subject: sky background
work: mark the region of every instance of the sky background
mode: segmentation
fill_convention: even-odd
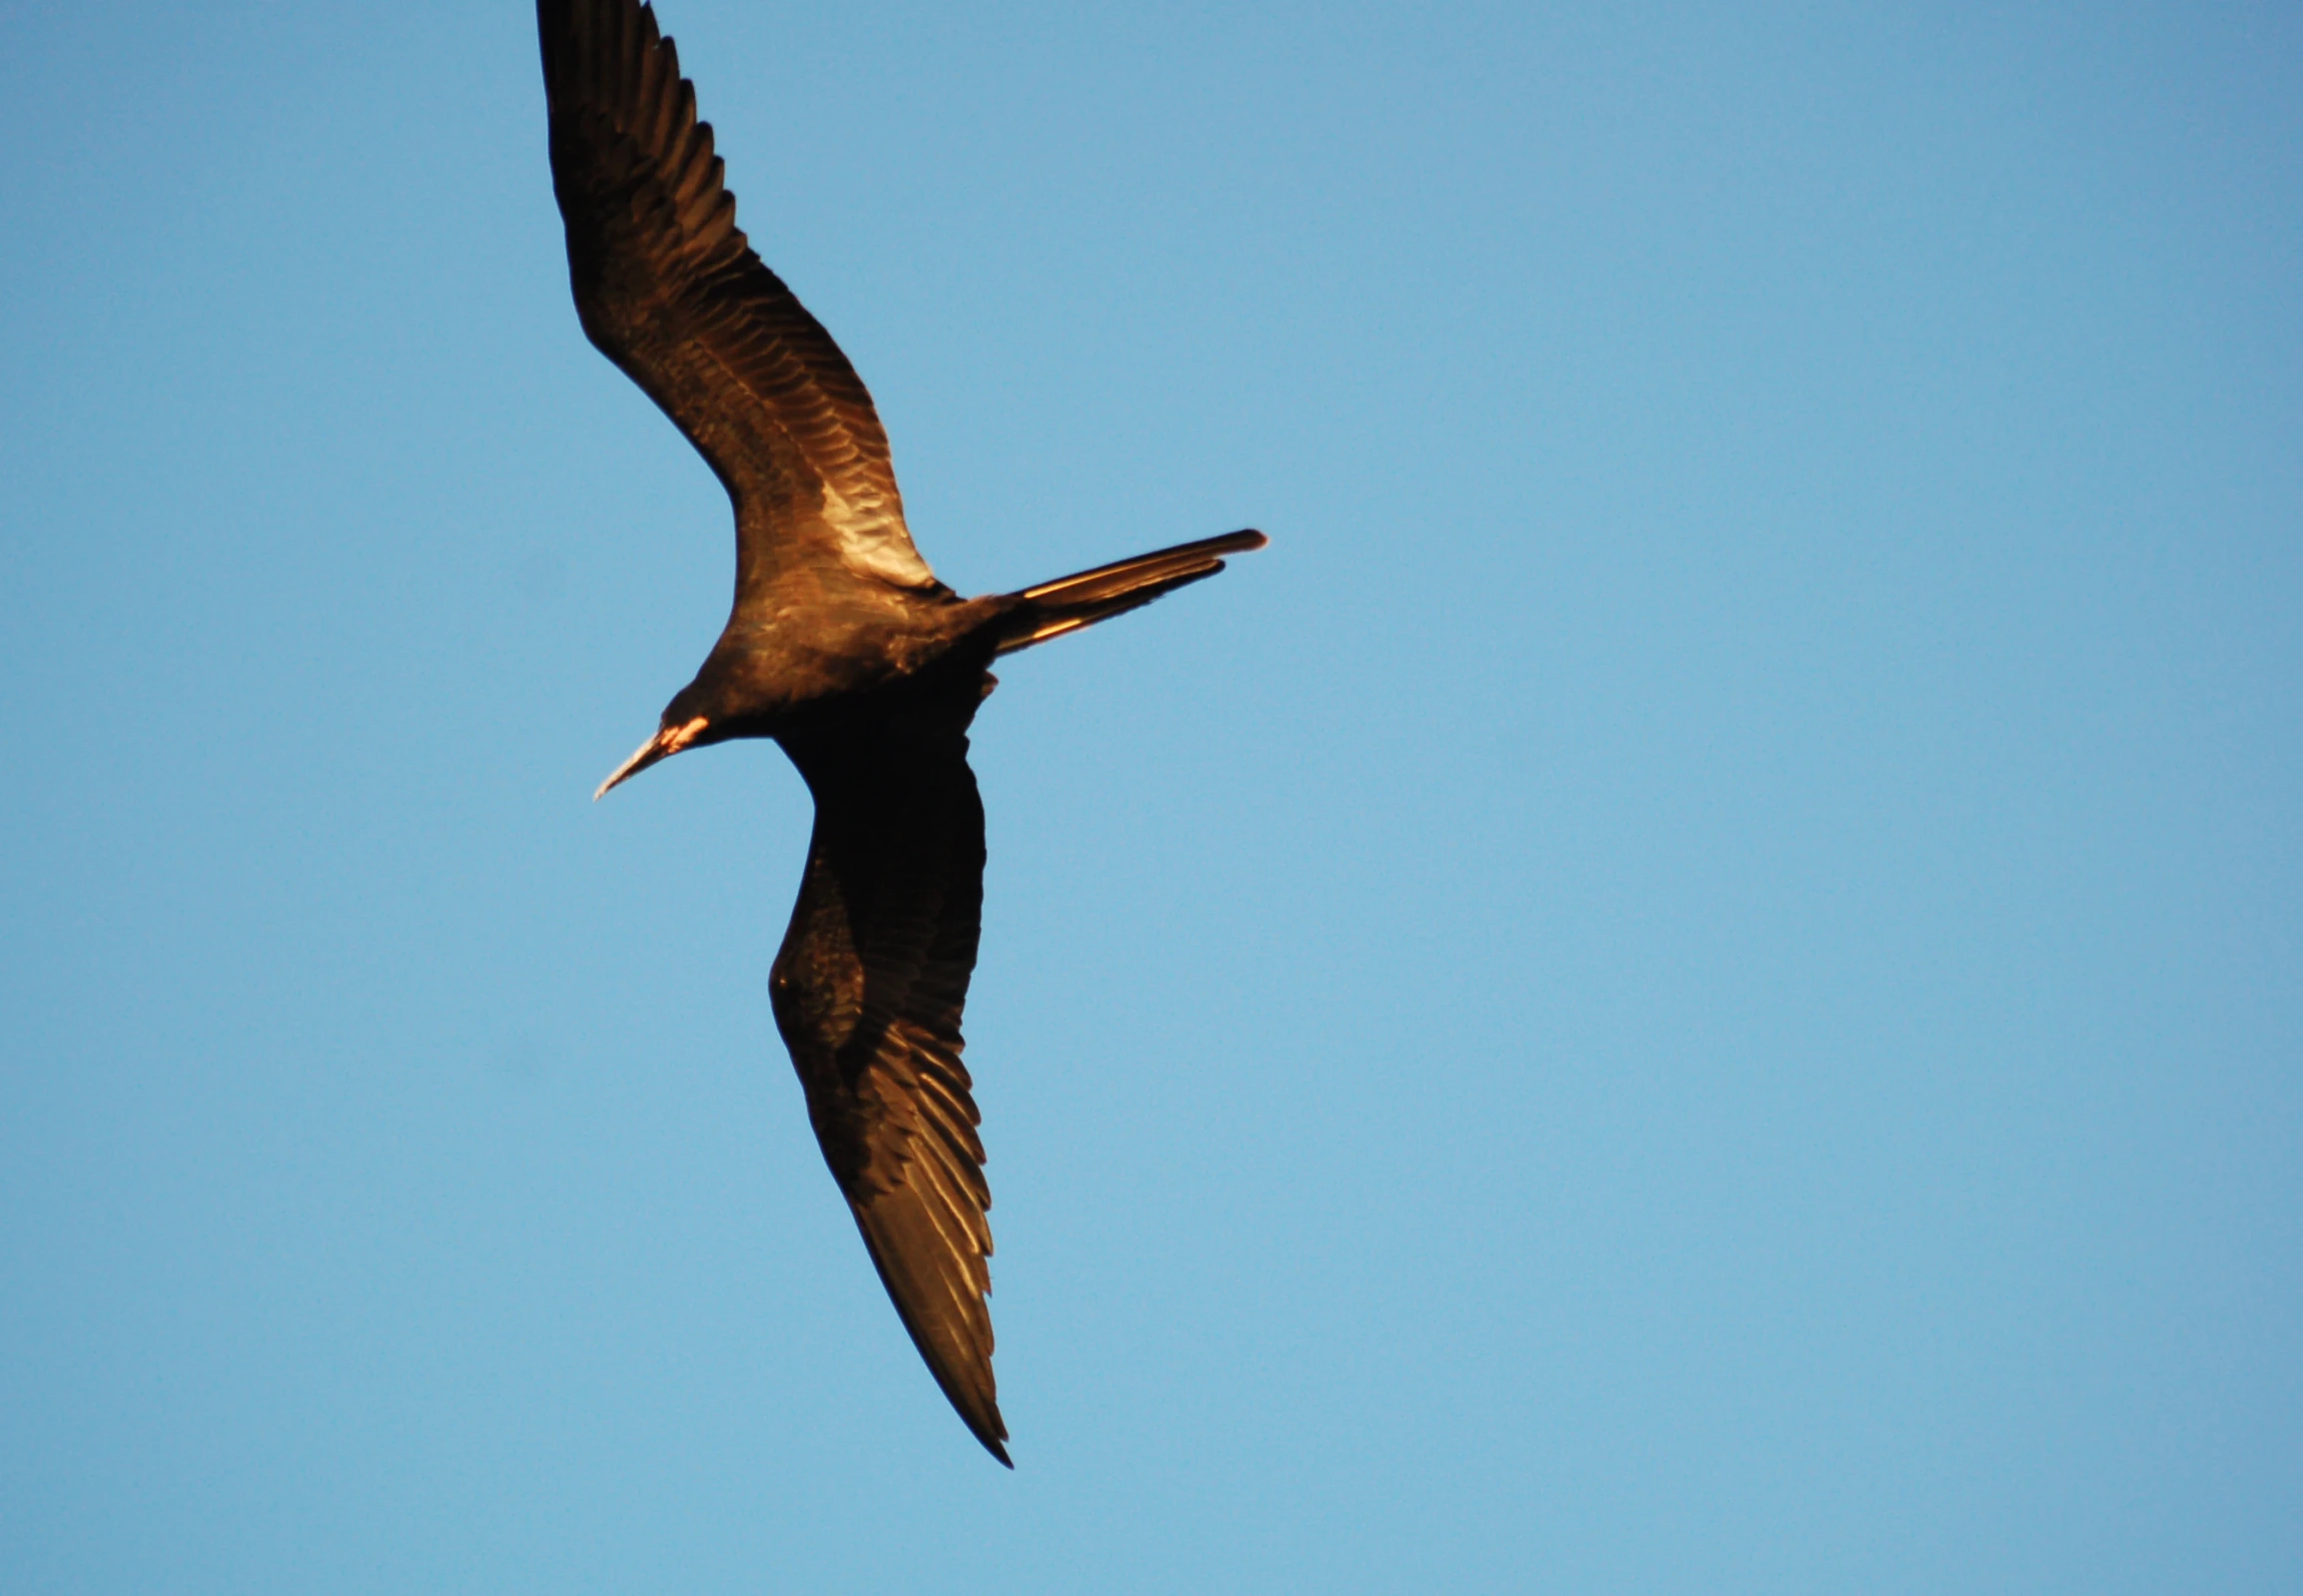
[[[817,1154],[764,991],[810,823],[805,789],[772,745],[718,747],[587,801],[701,659],[728,600],[729,512],[707,468],[577,329],[549,185],[532,13],[522,5],[140,4],[0,5],[0,1564],[11,1592],[2277,1592],[2303,1584],[2303,22],[2294,6],[811,6],[666,0],[754,245],[836,335],[880,401],[920,547],[962,591],[1003,590],[1159,544],[1257,524],[1273,546],[1155,609],[1010,662],[975,735],[992,852],[970,1038],[996,1193],[998,1368],[1018,1471],[978,1450],[908,1346]]]

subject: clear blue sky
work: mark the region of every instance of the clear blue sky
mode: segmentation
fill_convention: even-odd
[[[881,402],[920,546],[954,586],[981,592],[1249,523],[1274,546],[1150,612],[1012,662],[976,736],[993,852],[970,1036],[996,1187],[998,1365],[1019,1471],[982,1456],[905,1343],[814,1147],[764,993],[809,825],[805,790],[772,746],[717,748],[587,801],[695,665],[725,610],[732,556],[725,498],[668,423],[582,340],[568,299],[527,6],[78,4],[11,7],[0,75],[0,1566],[17,1592],[2127,1592],[2295,1590],[2303,1575],[2303,16],[2293,6],[903,8],[665,0],[754,243],[842,342]]]

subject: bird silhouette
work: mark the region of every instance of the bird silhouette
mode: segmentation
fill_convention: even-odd
[[[638,0],[538,0],[553,187],[564,220],[572,295],[587,338],[655,401],[710,464],[734,503],[737,548],[733,610],[695,678],[672,697],[654,734],[604,781],[595,797],[671,754],[734,738],[774,738],[810,787],[816,816],[797,902],[770,976],[771,1002],[824,1156],[899,1315],[941,1388],[980,1443],[1011,1467],[991,1362],[989,1190],[960,1021],[978,949],[985,840],[983,810],[967,757],[969,724],[993,684],[991,660],[1142,605],[1222,569],[1222,556],[1264,546],[1252,529],[1185,543],[1014,592],[964,599],[937,578],[911,541],[881,422],[866,389],[832,339],[750,248],[672,41]]]

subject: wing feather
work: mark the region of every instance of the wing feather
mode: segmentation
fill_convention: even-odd
[[[817,816],[801,891],[770,982],[777,1020],[802,1083],[819,1142],[890,1296],[936,1380],[980,1442],[1008,1462],[991,1361],[989,1189],[971,1077],[962,1060],[961,1017],[977,951],[984,859],[983,813],[967,755],[966,727],[982,688],[971,685],[927,713],[855,711],[835,731],[784,740],[815,794]]]
[[[698,120],[692,85],[680,75],[674,42],[660,35],[651,7],[636,0],[538,0],[555,193],[565,222],[571,285],[589,339],[655,400],[714,468],[735,504],[738,536],[737,604],[794,565],[836,560],[851,571],[908,589],[938,585],[908,534],[885,433],[868,392],[834,341],[748,246],[707,124]]]

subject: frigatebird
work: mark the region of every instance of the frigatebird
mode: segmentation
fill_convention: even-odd
[[[572,295],[587,338],[654,400],[709,463],[734,503],[737,552],[733,611],[695,678],[672,697],[654,734],[603,782],[595,798],[668,755],[733,738],[773,738],[812,791],[816,815],[797,902],[770,976],[771,1003],[822,1151],[892,1300],[932,1374],[978,1441],[1011,1468],[991,1363],[989,1191],[960,1022],[978,947],[986,831],[966,733],[993,683],[991,660],[1122,613],[1222,569],[1222,556],[1265,545],[1253,529],[1197,540],[1012,592],[964,599],[935,576],[912,542],[874,401],[833,340],[750,248],[673,44],[640,0],[538,0],[553,187],[564,220]]]

